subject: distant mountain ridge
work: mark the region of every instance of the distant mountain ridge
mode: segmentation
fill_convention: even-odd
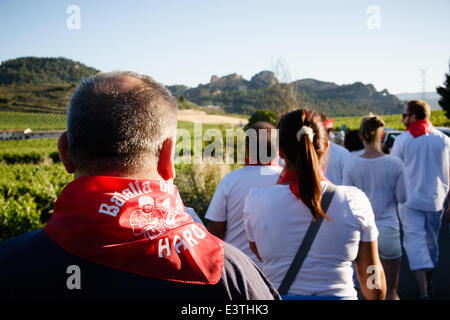
[[[296,107],[307,107],[321,111],[333,116],[363,115],[372,112],[378,114],[396,114],[401,113],[403,106],[401,101],[386,90],[378,92],[372,85],[359,82],[347,85],[338,85],[334,83],[310,79],[297,80],[290,83],[280,83],[272,71],[265,70],[256,74],[248,80],[235,73],[220,77],[213,75],[209,83],[190,88],[184,85],[166,86],[177,97],[181,109],[196,104],[202,108],[213,105],[220,109],[215,111],[229,113],[250,114],[260,109],[276,110],[280,105],[291,104],[293,100]],[[70,96],[77,84],[82,78],[94,75],[101,71],[66,58],[49,58],[23,57],[11,60],[3,61],[0,66],[0,110],[55,112],[62,113],[66,111]]]
[[[297,96],[299,106],[306,106],[327,113],[332,116],[361,115],[371,112],[379,114],[400,114],[403,106],[401,101],[395,96],[390,94],[387,90],[377,91],[372,84],[365,84],[358,82],[347,85],[338,85],[334,83],[310,79],[297,80],[287,84],[281,84],[273,72],[265,70],[255,75],[249,81],[235,73],[220,77],[213,75],[209,83],[200,85],[194,88],[190,88],[182,85],[168,86],[169,90],[177,97],[183,96],[201,106],[212,105],[219,105],[227,112],[250,114],[259,109],[272,109],[275,102],[268,103],[268,96],[277,94],[277,90],[283,86],[292,88]]]
[[[0,66],[0,111],[42,112],[51,113],[66,113],[71,94],[75,89],[80,80],[86,77],[95,75],[101,71],[96,69],[66,58],[49,58],[24,57],[15,59],[3,61]],[[186,99],[178,99],[178,104],[181,109],[195,109],[199,107]]]
[[[419,92],[415,93],[403,93],[395,94],[400,100],[404,101],[415,100],[419,99],[420,100],[425,100],[430,106],[432,111],[433,110],[440,110],[442,109],[438,102],[440,98],[439,94],[436,92]]]

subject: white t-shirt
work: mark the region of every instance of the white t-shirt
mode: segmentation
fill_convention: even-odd
[[[348,297],[356,298],[357,294],[354,288],[352,262],[357,257],[360,241],[370,242],[376,240],[378,235],[370,202],[362,191],[354,187],[338,186],[335,194],[327,211],[327,216],[333,220],[329,221],[324,219],[302,267],[288,293],[290,295],[318,295]],[[247,198],[244,213],[244,223],[249,241],[255,242],[259,253],[263,261],[262,270],[274,286],[278,288],[294,258],[312,219],[311,211],[300,201],[296,198],[287,185],[276,185],[268,188],[252,189]],[[322,191],[326,188],[328,182],[322,182]]]
[[[405,165],[405,173],[408,195],[405,205],[411,208],[426,211],[437,211],[442,210],[444,201],[449,190],[450,141],[449,138],[437,129],[433,129],[430,133],[415,138],[407,131],[401,134],[396,138],[390,154],[399,157]]]
[[[406,201],[406,186],[403,162],[395,157],[387,155],[372,159],[360,157],[350,157],[344,166],[343,185],[354,186],[362,190],[370,200],[375,217],[376,223],[378,227],[384,226],[397,228],[395,229],[400,231],[400,227],[396,211],[396,201],[402,203]]]
[[[251,188],[258,187],[265,187],[275,185],[282,170],[280,166],[246,166],[229,173],[223,178],[216,189],[205,216],[209,220],[220,222],[226,221],[226,231],[224,241],[228,242],[240,249],[245,253],[261,268],[260,262],[250,249],[247,237],[244,228],[242,218],[245,198]]]
[[[342,185],[343,171],[344,165],[347,159],[351,154],[347,149],[334,143],[330,141],[329,146],[327,165],[325,169],[325,175],[333,184],[338,185]]]
[[[352,156],[356,156],[357,157],[361,155],[365,152],[365,149],[361,149],[359,150],[351,151],[350,153]]]

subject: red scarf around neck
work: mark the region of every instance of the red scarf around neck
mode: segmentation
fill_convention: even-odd
[[[45,231],[50,238],[67,251],[84,259],[120,270],[154,278],[180,282],[202,284],[215,284],[220,280],[224,261],[223,242],[209,233],[201,224],[194,223],[192,217],[184,211],[183,203],[175,185],[166,181],[142,180],[101,176],[79,178],[68,184],[56,201],[53,215],[46,225]]]
[[[281,172],[278,181],[277,179],[277,184],[284,184],[289,183],[289,187],[291,191],[296,197],[298,199],[300,199],[299,189],[298,180],[295,172],[286,170],[286,168],[283,168],[282,172]],[[322,170],[321,172],[321,180],[330,182],[325,176]]]
[[[413,122],[409,125],[407,129],[411,134],[414,138],[416,138],[428,133],[432,131],[433,129],[432,123],[428,120],[418,120]]]

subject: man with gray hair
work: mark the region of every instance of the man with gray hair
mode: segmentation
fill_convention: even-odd
[[[187,213],[176,187],[172,182],[175,176],[174,160],[177,120],[177,103],[167,89],[149,77],[129,72],[105,73],[83,80],[73,94],[69,105],[67,131],[58,139],[58,148],[61,160],[68,172],[74,174],[74,180],[66,186],[56,201],[53,215],[43,228],[0,243],[0,298],[7,299],[159,299],[280,299],[277,292],[257,267],[239,250],[213,236]]]

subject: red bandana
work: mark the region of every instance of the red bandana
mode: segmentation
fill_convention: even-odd
[[[140,180],[101,176],[79,178],[67,185],[55,203],[54,213],[46,225],[45,231],[52,240],[69,252],[85,259],[117,269],[149,277],[181,282],[201,284],[215,284],[221,279],[224,259],[223,242],[209,233],[201,224],[194,223],[192,217],[184,211],[184,206],[175,185],[166,181]]]
[[[298,199],[300,199],[299,190],[298,180],[294,171],[288,171],[284,168],[279,177],[277,184],[284,184],[288,182],[289,182],[289,187],[290,189],[297,198]],[[321,174],[322,178],[322,181],[326,181],[330,182],[325,176],[322,170]]]
[[[414,138],[416,138],[420,136],[428,133],[432,131],[433,127],[431,122],[427,120],[418,120],[413,122],[409,125],[407,129],[411,134]]]
[[[329,120],[325,120],[323,123],[325,128],[328,129],[333,129],[333,124],[334,120],[332,119],[327,119]]]

